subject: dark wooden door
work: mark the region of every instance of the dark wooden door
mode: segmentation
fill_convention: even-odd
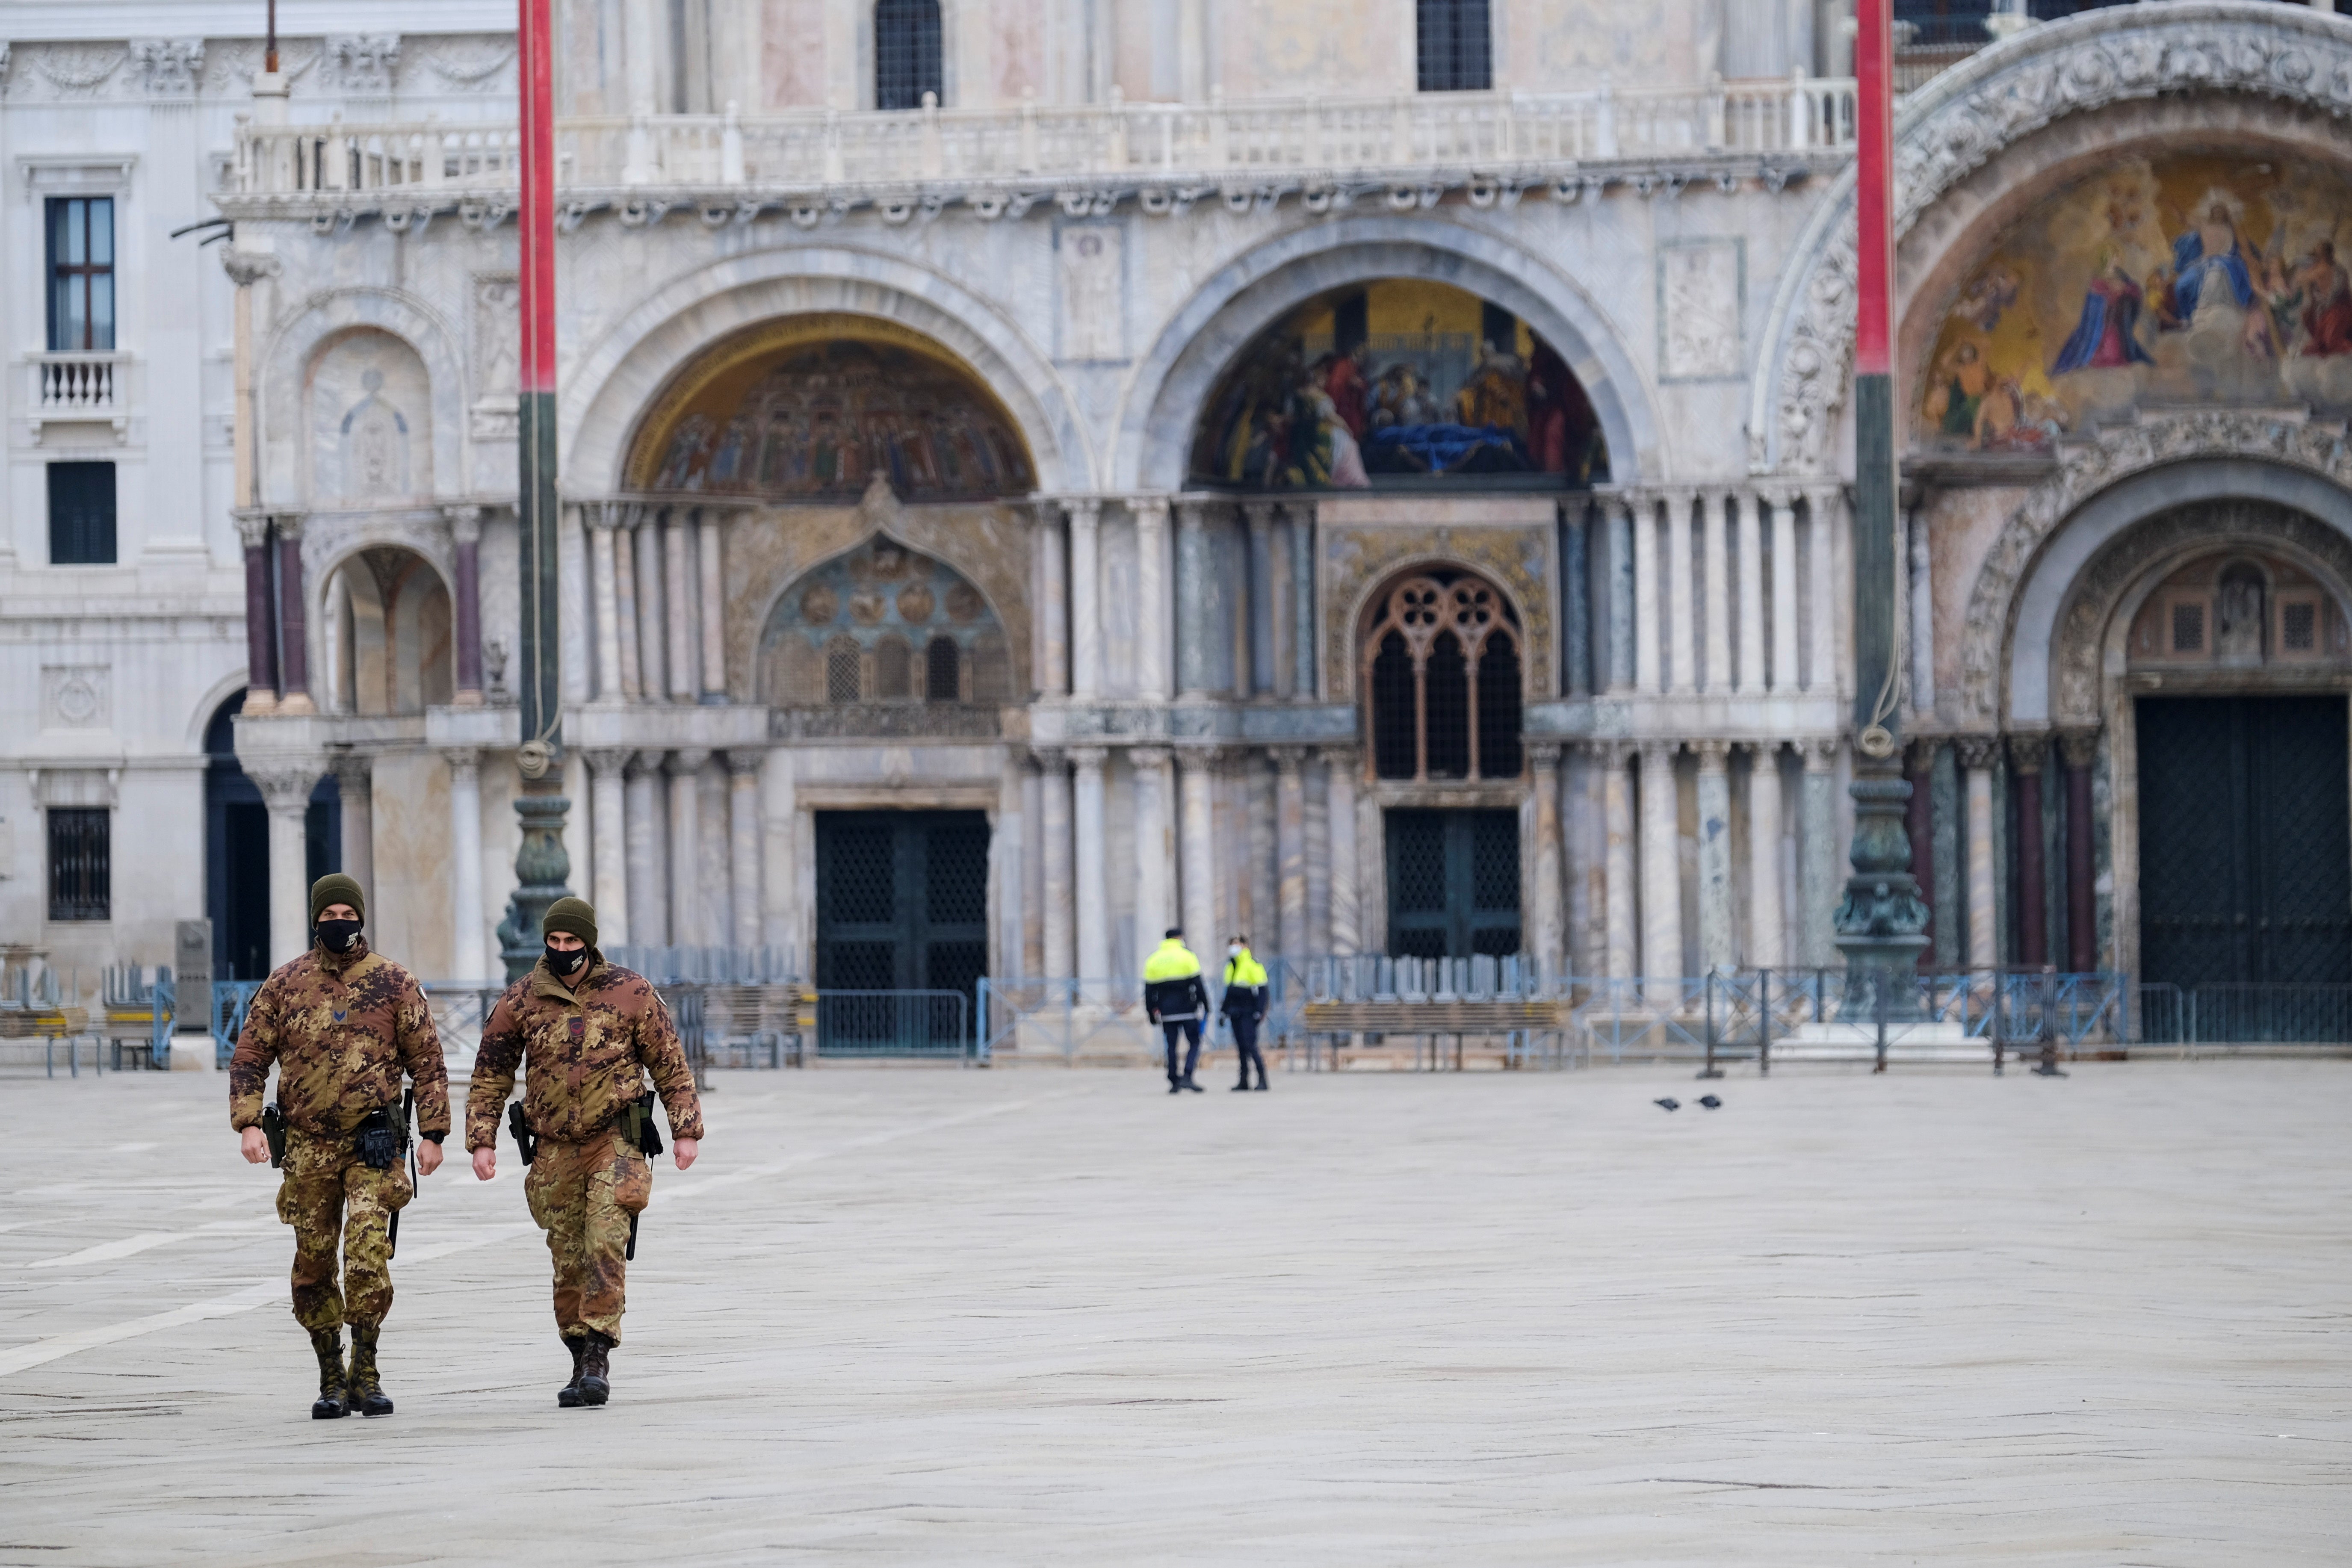
[[[1521,951],[1518,814],[1505,810],[1391,810],[1386,815],[1390,951],[1399,956],[1433,957],[1507,956]]]

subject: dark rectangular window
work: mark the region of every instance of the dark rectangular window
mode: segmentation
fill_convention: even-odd
[[[111,564],[117,561],[115,464],[98,462],[58,462],[47,466],[50,562],[54,564]]]
[[[1423,91],[1486,90],[1491,87],[1492,74],[1488,6],[1486,0],[1417,0],[1417,87]]]
[[[49,876],[49,920],[60,921],[108,921],[110,917],[110,813],[104,808],[53,807],[47,811]]]
[[[47,203],[48,289],[48,347],[51,352],[111,352],[115,345],[113,201],[105,197],[49,198]]]
[[[941,37],[941,12],[938,0],[878,0],[874,10],[877,110],[903,110],[921,109],[926,93],[944,103]]]

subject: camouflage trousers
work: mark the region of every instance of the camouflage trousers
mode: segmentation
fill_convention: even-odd
[[[296,1253],[290,1279],[293,1314],[306,1330],[336,1329],[347,1321],[379,1325],[388,1314],[394,1295],[390,1273],[389,1216],[410,1201],[414,1190],[404,1163],[380,1172],[362,1163],[351,1136],[323,1138],[289,1131],[277,1208],[280,1220],[295,1227]],[[338,1278],[339,1241],[341,1265],[340,1287]]]
[[[553,1268],[553,1307],[561,1335],[570,1338],[593,1331],[618,1342],[625,1303],[625,1258],[631,1215],[644,1210],[651,1195],[650,1161],[610,1131],[583,1143],[540,1142],[524,1186],[532,1219],[544,1230]]]

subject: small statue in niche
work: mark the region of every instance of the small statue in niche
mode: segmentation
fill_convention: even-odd
[[[2252,567],[2238,565],[2224,570],[2215,597],[2215,655],[2223,663],[2258,664],[2263,658],[2264,587],[2261,575]]]
[[[494,703],[507,700],[509,695],[506,686],[505,674],[509,658],[508,647],[503,639],[494,637],[486,640],[483,648],[488,700]]]

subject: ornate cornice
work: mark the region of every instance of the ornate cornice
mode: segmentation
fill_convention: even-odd
[[[2168,465],[2200,459],[2250,458],[2301,468],[2352,490],[2352,447],[2342,426],[2312,425],[2294,416],[2254,411],[2202,411],[2103,429],[2093,439],[2061,444],[2057,471],[2032,490],[2013,512],[1979,567],[1961,635],[1961,717],[1964,722],[1993,724],[2000,710],[2000,678],[2016,595],[2031,565],[2057,530],[2090,497],[2136,474]]]
[[[2255,0],[2175,0],[2167,5],[2107,8],[2034,26],[1990,47],[1939,77],[1905,103],[1895,128],[1896,238],[1960,181],[2008,146],[2063,118],[2168,92],[2251,93],[2352,119],[2352,26],[2333,16]],[[1847,385],[1855,318],[1854,171],[1847,167],[1806,226],[1774,302],[1751,391],[1748,434],[1751,470],[1759,474],[1817,471],[1828,458],[1825,443]]]

